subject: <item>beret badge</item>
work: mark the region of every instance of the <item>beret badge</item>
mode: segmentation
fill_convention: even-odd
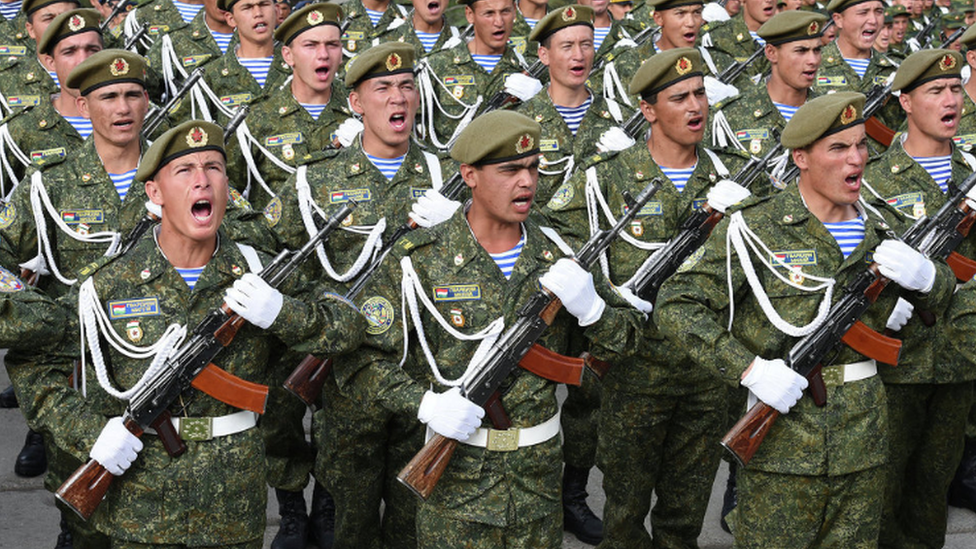
[[[815,35],[820,30],[820,26],[819,22],[815,21],[811,22],[807,29],[807,34],[810,35]]]
[[[110,72],[114,77],[123,76],[128,74],[130,69],[129,64],[125,59],[121,58],[117,58],[112,61],[109,67]]]
[[[324,15],[319,11],[310,11],[306,16],[306,20],[309,25],[315,26],[321,24],[324,20]]]
[[[941,58],[939,62],[939,66],[940,70],[945,71],[951,70],[955,68],[957,63],[955,58],[948,54],[946,54]]]
[[[68,22],[68,28],[72,31],[77,31],[84,27],[84,19],[78,15],[73,15]]]
[[[388,71],[393,71],[399,69],[402,65],[402,60],[400,56],[395,53],[391,53],[387,58],[385,64]]]
[[[186,142],[188,146],[196,148],[206,146],[208,142],[208,136],[202,127],[196,126],[191,129],[186,136]]]
[[[840,114],[840,122],[845,125],[849,124],[855,120],[857,114],[856,109],[853,104],[849,104]]]
[[[520,154],[532,149],[534,145],[534,141],[532,137],[528,134],[524,134],[516,141],[515,148],[517,153]]]
[[[676,72],[680,75],[684,75],[688,73],[692,70],[693,66],[692,62],[686,57],[682,57],[678,59],[675,65]]]
[[[561,15],[562,20],[568,22],[574,20],[576,17],[576,10],[571,7],[567,7]]]

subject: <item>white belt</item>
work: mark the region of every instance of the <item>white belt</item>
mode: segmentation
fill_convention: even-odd
[[[831,387],[840,385],[869,378],[877,374],[877,364],[875,360],[871,359],[854,363],[828,366],[822,369],[822,374],[825,386]]]
[[[171,420],[177,432],[183,440],[198,441],[205,441],[213,438],[227,436],[245,431],[257,426],[258,413],[247,410],[219,417],[183,418],[172,418]],[[156,431],[150,428],[144,431],[148,434],[156,435]]]
[[[543,443],[558,435],[560,427],[560,413],[556,413],[552,418],[536,426],[525,428],[512,428],[505,430],[500,430],[481,428],[477,429],[468,440],[461,442],[467,445],[485,448],[491,451],[513,451],[519,448]]]

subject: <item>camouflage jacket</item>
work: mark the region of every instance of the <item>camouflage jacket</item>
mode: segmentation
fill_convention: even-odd
[[[620,152],[601,155],[593,159],[557,190],[542,211],[553,226],[575,249],[590,237],[586,191],[587,169],[595,170],[599,188],[614,215],[622,214],[626,206],[621,193],[627,191],[636,196],[655,176],[662,179],[661,187],[628,228],[626,236],[643,243],[664,243],[674,236],[685,219],[704,202],[708,189],[725,176],[716,166],[702,147],[698,149],[699,161],[683,192],[679,191],[662,172],[643,143]],[[642,345],[635,356],[616,366],[608,374],[609,382],[623,385],[628,391],[679,394],[691,388],[696,391],[714,382],[714,376],[693,366],[681,348],[667,340],[650,318],[643,323],[641,338],[650,344]],[[619,237],[611,246],[606,256],[610,282],[621,285],[632,277],[652,251],[640,249]],[[744,160],[743,155],[716,153],[728,172],[734,173]],[[612,224],[600,213],[600,229],[609,228]]]
[[[654,8],[644,0],[638,0],[633,3],[633,7],[620,22],[631,36],[635,36],[644,30],[649,26],[657,26],[652,17]]]
[[[364,346],[349,360],[334,367],[341,389],[354,397],[371,400],[406,418],[416,418],[421,399],[431,385],[436,393],[447,390],[434,376],[417,339],[417,329],[412,325],[405,343],[403,320],[410,314],[401,308],[401,258],[408,257],[439,315],[463,333],[476,333],[501,316],[509,326],[515,321],[518,310],[539,287],[538,279],[562,254],[531,220],[523,224],[525,244],[508,280],[473,236],[461,209],[451,219],[431,229],[418,229],[399,241],[377,275],[370,282],[357,301],[370,324]],[[433,505],[442,516],[499,527],[521,525],[560,512],[561,445],[557,437],[548,441],[511,452],[495,452],[461,443],[426,505]],[[523,370],[506,381],[501,401],[515,428],[542,424],[558,413],[554,383]],[[419,312],[428,345],[445,379],[456,379],[464,372],[479,342],[457,340],[443,330],[424,306]],[[609,302],[602,320],[586,329],[586,335],[608,349],[601,357],[630,348],[633,330],[620,328],[631,320],[626,312],[614,309]],[[575,319],[562,310],[538,342],[554,352],[566,352],[572,328],[579,328]],[[400,365],[406,344],[408,355],[401,369]]]
[[[390,0],[388,7],[374,27],[364,5],[361,0],[350,0],[342,4],[345,20],[349,24],[342,37],[344,56],[348,60],[365,51],[374,44],[374,40],[383,35],[396,19],[407,19],[408,8],[399,4],[394,0]],[[345,75],[343,70],[339,76]]]
[[[701,43],[707,49],[720,73],[730,67],[733,63],[744,62],[761,46],[753,39],[745,22],[741,12],[727,21],[713,23],[708,30],[702,29]],[[763,74],[770,68],[768,60],[761,54],[751,65],[744,70],[736,80],[730,83],[740,90],[744,90],[754,86],[750,79],[755,76]]]
[[[963,105],[960,114],[960,119],[956,134],[952,141],[965,152],[971,152],[976,142],[976,104],[964,90],[963,97]]]
[[[624,105],[619,105],[621,120],[615,120],[608,106],[607,100],[601,95],[591,92],[592,103],[582,119],[575,136],[554,106],[548,94],[548,88],[544,88],[535,97],[517,107],[517,111],[532,118],[542,126],[542,134],[540,140],[540,148],[542,153],[539,179],[535,199],[536,203],[540,205],[546,203],[567,175],[566,170],[571,166],[567,162],[569,157],[573,157],[573,167],[598,153],[597,144],[602,134],[609,129],[620,125],[629,118],[633,111]]]
[[[111,537],[147,544],[213,545],[242,543],[262,537],[265,527],[266,499],[264,445],[258,428],[207,440],[186,440],[187,451],[176,459],[169,456],[156,436],[142,436],[145,447],[126,474],[116,479],[92,519],[94,526]],[[221,233],[219,246],[192,291],[158,248],[153,234],[146,234],[129,253],[85,268],[82,272],[90,275],[113,330],[123,339],[141,346],[158,340],[169,325],[175,323],[192,328],[223,303],[224,291],[247,271],[248,262],[233,241]],[[245,323],[233,341],[213,362],[222,369],[251,382],[267,383],[270,359],[286,344],[302,352],[343,353],[359,344],[366,323],[355,308],[331,294],[315,293],[308,281],[297,277],[285,281],[282,311],[267,332]],[[10,373],[18,393],[29,403],[23,413],[60,448],[84,461],[108,418],[122,415],[126,405],[102,389],[90,360],[86,367],[87,394],[72,389],[64,383],[73,357],[77,356],[76,341],[69,340],[65,348],[51,358],[18,366]],[[190,389],[169,408],[174,417],[220,417],[240,410],[194,389]],[[107,371],[116,387],[131,388],[145,372],[149,360],[132,359],[105,345]],[[77,288],[64,301],[69,317],[77,319]]]
[[[10,133],[21,152],[29,159],[32,166],[41,168],[64,160],[70,154],[80,149],[84,141],[71,124],[55,109],[50,96],[41,95],[33,108],[20,111],[16,116],[10,117],[7,125]],[[18,175],[24,175],[27,171],[13,153],[9,149],[6,153],[6,162],[18,169]],[[32,97],[29,103],[34,102]]]
[[[175,5],[171,0],[149,0],[128,13],[122,27],[138,29],[144,24],[149,24],[145,37],[137,45],[140,53],[145,54],[156,41],[163,35],[181,28],[187,24]],[[126,33],[126,39],[131,38],[130,34]]]
[[[0,267],[0,316],[3,320],[0,324],[0,347],[16,350],[22,349],[37,352],[43,352],[60,343],[66,336],[64,331],[66,322],[65,313],[55,302],[42,292],[24,283],[12,272]]]
[[[742,374],[757,355],[766,359],[785,358],[798,339],[786,335],[770,323],[747,282],[734,247],[729,258],[726,252],[730,215],[721,222],[701,250],[688,259],[662,288],[653,314],[662,331],[700,365],[738,388]],[[881,378],[874,376],[863,380],[827,388],[827,406],[819,407],[806,395],[773,425],[748,467],[780,474],[840,476],[885,464],[887,449],[887,407]],[[770,250],[790,265],[791,278],[808,287],[815,285],[805,275],[835,278],[834,302],[842,297],[842,289],[866,269],[869,256],[881,241],[890,237],[890,219],[880,219],[875,211],[866,210],[864,241],[845,260],[838,245],[822,223],[805,208],[797,186],[791,185],[784,192],[750,202],[740,210],[742,219]],[[815,318],[824,291],[805,292],[784,283],[751,254],[760,283],[777,313],[794,326],[804,326]],[[939,263],[936,284],[928,295],[915,294],[932,309],[944,308],[952,292],[953,281],[946,265]],[[885,291],[860,320],[875,330],[883,330],[898,293]],[[852,349],[843,345],[832,364],[847,364],[867,359]],[[730,289],[734,298],[734,318],[729,331]],[[727,260],[733,271],[727,274]]]
[[[906,224],[921,215],[934,214],[945,202],[945,196],[925,169],[915,162],[902,147],[903,140],[897,138],[888,151],[870,161],[864,173],[865,186],[861,195],[875,204],[889,204],[901,213]],[[925,326],[916,314],[898,334],[904,343],[898,367],[882,369],[882,378],[887,383],[952,383],[976,379],[976,369],[969,362],[950,352],[942,353],[950,342],[943,341],[946,324],[941,320],[933,327]],[[961,182],[974,171],[957,147],[953,147],[951,184]],[[976,258],[976,235],[970,235],[955,250],[968,258]]]
[[[625,27],[620,21],[612,20],[610,30],[605,39],[595,53],[594,64],[602,58],[611,54],[621,40],[632,38]]]
[[[509,47],[513,47],[522,55],[531,57],[534,60],[537,56],[538,42],[531,42],[528,38],[532,30],[521,11],[517,9],[512,31],[509,38]]]
[[[298,102],[292,94],[291,86],[284,86],[271,92],[267,99],[254,106],[247,116],[247,125],[251,134],[263,149],[285,164],[294,167],[311,159],[313,153],[327,149],[335,139],[335,131],[341,123],[352,116],[347,103],[348,92],[340,82],[334,80],[331,99],[328,105],[316,121]],[[228,163],[228,174],[235,182],[248,181],[248,200],[257,208],[263,208],[271,198],[258,182],[252,180],[239,149],[235,147],[234,156]],[[290,175],[273,163],[259,147],[252,143],[250,151],[259,172],[270,189],[277,194]]]
[[[58,92],[59,88],[46,70],[40,63],[33,49],[23,45],[13,44],[0,44],[0,55],[3,59],[0,63],[0,96],[8,107],[16,108],[38,103],[42,98]]]
[[[236,49],[228,48],[228,51],[217,59],[211,61],[205,66],[203,78],[220,101],[222,105],[232,111],[243,104],[254,103],[264,99],[283,84],[292,74],[292,69],[284,61],[281,55],[281,44],[276,42],[273,57],[264,86],[260,86],[248,70],[238,60]],[[221,115],[217,118],[224,123],[228,120]]]

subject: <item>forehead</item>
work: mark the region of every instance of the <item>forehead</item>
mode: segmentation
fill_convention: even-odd
[[[331,24],[323,24],[304,31],[296,37],[294,39],[291,44],[292,47],[304,41],[328,41],[337,40],[341,37],[339,28]]]
[[[231,9],[232,13],[236,14],[245,9],[256,7],[273,7],[274,5],[273,0],[241,0],[234,4]]]
[[[53,51],[55,54],[59,51],[72,47],[83,47],[93,45],[97,45],[100,49],[102,45],[101,35],[96,31],[88,31],[61,39],[54,47]]]
[[[930,90],[937,88],[942,88],[955,85],[961,85],[962,82],[961,77],[953,77],[951,78],[939,78],[925,83],[917,87],[909,92],[909,95],[920,95],[925,93]]]
[[[817,140],[811,148],[811,152],[815,153],[826,153],[827,149],[836,144],[848,145],[860,142],[862,139],[866,138],[866,133],[864,124],[859,124],[844,130]]]
[[[160,168],[155,179],[163,181],[168,181],[175,170],[184,166],[202,166],[217,163],[225,166],[225,160],[224,155],[217,151],[208,150],[199,152],[187,154],[176,158]]]
[[[586,25],[575,25],[558,30],[552,34],[549,41],[553,44],[561,42],[575,42],[587,39],[592,39],[594,34],[593,29]]]
[[[132,82],[121,82],[123,83],[111,84],[97,88],[87,95],[87,97],[96,97],[109,94],[125,94],[131,92],[139,92],[140,94],[145,91],[145,88],[140,84]]]
[[[703,87],[704,83],[702,76],[696,76],[691,78],[687,78],[671,85],[658,92],[658,97],[666,97],[670,95],[679,94],[687,92],[690,92]]]
[[[514,0],[477,0],[468,7],[472,8],[475,12],[490,10],[499,10],[507,8],[514,8]]]
[[[868,11],[873,11],[878,9],[883,10],[886,6],[879,0],[874,0],[872,1],[864,2],[856,4],[840,12],[841,16],[853,14],[867,10]]]
[[[360,84],[360,92],[371,92],[382,86],[397,86],[409,83],[414,83],[415,79],[413,73],[403,73],[394,75],[386,75],[367,79]]]
[[[76,8],[80,5],[73,2],[58,2],[39,9],[31,16],[35,18],[43,14],[49,14],[58,15]]]
[[[798,48],[814,48],[821,45],[821,39],[818,37],[808,39],[791,41],[775,47],[781,50],[792,50]]]

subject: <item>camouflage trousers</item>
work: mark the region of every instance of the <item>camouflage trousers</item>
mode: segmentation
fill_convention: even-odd
[[[947,515],[946,495],[962,455],[966,425],[973,398],[973,382],[941,385],[909,384],[886,384],[890,433],[889,460],[880,541],[882,547],[919,547],[942,548],[945,540]]]
[[[275,372],[269,385],[269,394],[265,414],[261,417],[260,428],[265,441],[268,484],[274,488],[294,492],[302,491],[308,483],[314,460],[314,449],[306,439],[303,421],[307,408],[300,399],[283,388],[284,380],[303,357],[293,353],[285,353],[284,358],[272,371]]]
[[[423,444],[423,425],[416,419],[395,415],[377,405],[346,398],[340,394],[334,380],[330,379],[323,388],[323,408],[313,415],[313,431],[317,449],[314,476],[332,495],[336,503],[335,549],[412,549],[416,547],[415,525],[417,497],[396,480],[396,476]]]
[[[188,546],[167,544],[161,545],[140,543],[121,540],[112,540],[111,549],[190,549]],[[193,549],[261,549],[263,545],[263,539],[259,539],[249,542],[239,544],[204,546],[193,546]]]
[[[599,545],[601,549],[675,548],[696,547],[714,478],[720,461],[721,449],[718,443],[726,423],[728,393],[724,385],[718,382],[702,390],[683,395],[654,395],[629,393],[614,385],[605,385],[600,418],[598,463],[604,474],[603,485],[606,496],[604,511],[604,541]],[[653,542],[643,523],[650,509],[654,536]],[[651,510],[651,497],[656,492],[658,500]]]
[[[738,474],[738,506],[728,518],[735,537],[733,548],[767,549],[772,548],[788,548],[793,549],[820,548],[868,549],[877,547],[877,540],[880,527],[881,509],[880,499],[884,489],[884,467],[880,466],[845,475],[831,476],[806,476],[782,474],[740,468]]]
[[[110,541],[108,537],[97,530],[92,523],[81,518],[73,511],[65,505],[56,500],[56,507],[60,510],[61,517],[72,536],[73,549],[109,549]],[[54,444],[49,443],[51,436],[47,434],[44,438],[46,451],[48,459],[48,472],[45,478],[45,488],[52,492],[56,491],[64,481],[76,470],[84,464],[72,455],[60,449]]]
[[[563,434],[563,447],[564,461],[567,465],[588,470],[595,465],[597,446],[597,435],[598,419],[601,402],[601,386],[599,381],[593,376],[586,374],[580,387],[567,386],[568,394],[563,404],[560,421]]]
[[[562,520],[561,511],[524,524],[500,527],[443,516],[433,505],[421,504],[417,514],[417,526],[418,548],[423,549],[559,549],[562,545]]]

